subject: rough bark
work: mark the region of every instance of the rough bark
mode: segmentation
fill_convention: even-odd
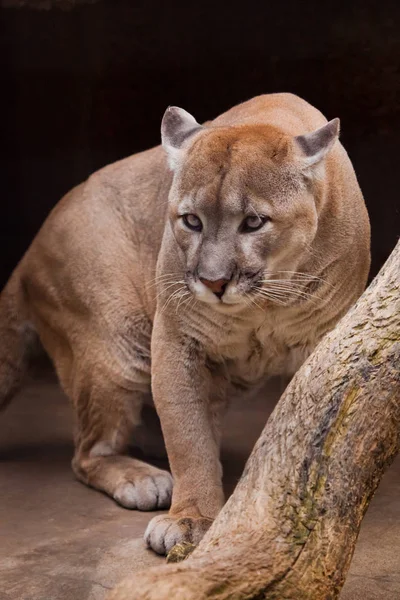
[[[289,385],[268,422],[252,453],[236,490],[199,546],[183,563],[148,570],[122,582],[110,595],[109,600],[226,599],[326,600],[338,597],[347,573],[363,516],[385,470],[400,449],[400,241],[385,266],[357,303],[330,334],[326,336]]]

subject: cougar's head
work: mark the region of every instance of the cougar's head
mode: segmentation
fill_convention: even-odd
[[[169,198],[169,222],[184,263],[186,285],[196,298],[221,310],[243,307],[258,296],[265,300],[268,281],[288,281],[292,279],[314,239],[318,225],[318,216],[313,183],[317,169],[320,173],[324,158],[338,137],[339,121],[335,119],[316,131],[293,138],[274,126],[249,124],[220,127],[216,126],[202,127],[188,112],[176,107],[169,107],[162,120],[162,141],[174,176]],[[282,283],[273,296],[277,304],[284,297],[285,288]]]

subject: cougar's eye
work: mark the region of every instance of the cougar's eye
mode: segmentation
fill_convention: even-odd
[[[241,232],[246,233],[258,230],[265,224],[268,219],[268,217],[252,215],[245,218],[241,225]]]
[[[194,231],[201,231],[203,227],[201,221],[196,215],[192,214],[184,214],[182,217],[184,224],[190,229]]]

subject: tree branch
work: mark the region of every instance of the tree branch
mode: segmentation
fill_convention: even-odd
[[[400,448],[400,296],[399,291],[400,241],[382,270],[354,307],[322,341],[290,383],[270,418],[250,457],[238,486],[198,548],[183,563],[154,568],[123,581],[109,596],[109,600],[218,599],[253,600],[268,599],[325,600],[338,598],[350,564],[362,519],[385,470]]]

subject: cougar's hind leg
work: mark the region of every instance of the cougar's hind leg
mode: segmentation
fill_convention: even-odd
[[[139,448],[144,454],[146,456],[156,459],[167,460],[167,454],[164,440],[159,419],[156,412],[154,405],[145,403],[142,410],[141,417],[141,423],[135,431],[132,445]]]
[[[6,407],[18,390],[27,369],[32,350],[37,342],[37,335],[33,327],[27,318],[23,292],[18,272],[15,271],[5,288],[0,294],[0,410]]]
[[[145,394],[140,391],[132,392],[97,377],[95,385],[80,391],[74,401],[77,419],[76,448],[72,466],[78,479],[88,485],[104,492],[113,498],[121,505],[127,508],[147,511],[168,508],[171,502],[172,488],[172,478],[169,473],[127,455],[127,448],[130,443],[135,426],[139,423],[142,404]]]

